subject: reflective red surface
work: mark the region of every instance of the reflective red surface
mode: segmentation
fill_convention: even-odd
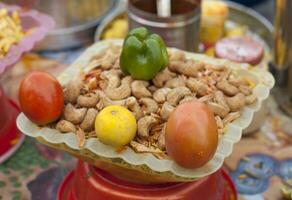
[[[17,105],[6,97],[2,89],[1,84],[0,87],[0,163],[7,159],[19,146],[24,137],[17,129],[15,120],[19,112],[19,109]]]
[[[58,196],[58,200],[134,200],[162,200],[160,199],[176,200],[237,200],[236,192],[233,184],[227,173],[222,169],[211,175],[205,178],[195,182],[185,183],[171,183],[151,185],[144,185],[127,182],[119,179],[99,169],[93,167],[84,162],[79,161],[75,171],[70,173],[64,180],[59,189]]]

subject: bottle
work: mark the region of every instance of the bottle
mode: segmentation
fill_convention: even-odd
[[[292,28],[291,24],[292,18],[292,0],[275,0],[275,11],[274,34],[274,45],[273,62],[271,65],[271,70],[276,80],[276,86],[274,90],[276,100],[280,106],[288,115],[292,116]]]

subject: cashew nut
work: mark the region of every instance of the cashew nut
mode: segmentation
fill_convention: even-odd
[[[75,125],[68,121],[64,120],[60,120],[56,125],[56,129],[63,133],[74,132],[76,132],[76,128]]]
[[[182,98],[183,98],[188,95],[191,95],[191,91],[186,87],[177,87],[179,88],[172,89],[167,95],[167,102],[169,102],[172,106],[176,106]]]
[[[233,74],[231,74],[228,78],[228,82],[236,87],[239,87],[240,85],[244,85],[245,83],[242,79],[241,77],[237,77]]]
[[[159,121],[153,116],[146,116],[138,120],[137,127],[138,125],[138,135],[142,137],[148,137],[150,134],[151,128],[159,123]]]
[[[200,81],[195,79],[196,78],[189,78],[187,81],[187,86],[191,91],[196,93],[200,96],[204,96],[207,95],[208,91],[208,87],[207,84],[204,83]]]
[[[125,102],[126,107],[134,113],[136,119],[139,120],[143,115],[142,109],[141,108],[135,97],[129,97],[128,99],[127,97],[126,104]]]
[[[151,97],[152,96],[150,91],[147,88],[147,87],[149,84],[149,82],[140,80],[137,80],[133,81],[131,85],[132,93],[136,98],[149,97]]]
[[[156,102],[161,103],[162,103],[166,101],[166,98],[167,94],[172,90],[169,88],[161,88],[157,90],[156,90],[153,95],[153,98]]]
[[[155,85],[150,85],[148,88],[148,90],[152,93],[153,93],[158,90],[158,87],[154,86]]]
[[[204,64],[201,62],[197,62],[193,60],[188,60],[187,62],[179,61],[174,61],[170,62],[169,66],[169,70],[175,72],[177,72],[184,75],[189,76],[196,77],[198,71],[204,68]]]
[[[108,86],[105,90],[106,95],[110,98],[114,100],[120,100],[129,97],[131,94],[131,89],[130,85],[132,81],[132,78],[129,76],[127,76],[122,79],[121,84],[120,86],[116,88],[112,88],[111,86]]]
[[[89,131],[94,129],[94,124],[96,116],[98,113],[98,111],[97,110],[93,108],[89,108],[84,118],[84,119],[80,125],[81,128],[86,131]]]
[[[83,96],[79,96],[77,99],[77,104],[81,107],[87,107],[85,108],[95,107],[99,99],[99,97],[97,93],[91,93]]]
[[[245,97],[245,102],[247,105],[254,104],[252,103],[256,102],[257,98],[255,95],[251,94],[251,95]]]
[[[216,86],[217,86],[217,88],[227,95],[232,96],[236,95],[239,91],[238,91],[237,87],[234,86],[229,83],[225,80],[221,80],[223,81],[218,82]]]
[[[223,65],[217,65],[205,64],[205,68],[208,70],[215,71],[222,71],[226,69],[227,68]]]
[[[107,50],[107,52],[105,54],[101,59],[101,68],[104,69],[110,69],[114,64],[118,57],[116,54],[112,54],[114,53],[110,50]]]
[[[80,94],[80,91],[82,87],[82,83],[81,79],[77,78],[75,78],[68,82],[68,83],[66,87],[65,86],[64,97],[64,101],[67,103],[76,103],[77,99]]]
[[[65,120],[66,120],[73,123],[74,124],[78,124],[82,122],[85,116],[87,109],[85,108],[76,108],[71,104],[70,103],[66,105],[64,111],[64,116]]]
[[[111,71],[106,71],[102,72],[100,76],[101,76],[102,79],[106,79],[107,81],[107,89],[111,90],[112,89],[117,88],[120,84],[121,80],[120,79],[121,72],[118,70],[109,70]]]
[[[167,102],[165,102],[162,106],[161,110],[160,111],[160,115],[162,119],[166,121],[169,117],[170,113],[176,108]]]
[[[217,75],[219,75],[217,79],[218,82],[223,81],[227,81],[230,75],[231,76],[232,75],[231,70],[227,68],[226,68],[222,71],[220,71],[222,72]]]
[[[195,95],[189,95],[191,96],[186,96],[178,103],[181,104],[185,102],[198,100]]]
[[[141,98],[139,101],[140,104],[141,102],[142,106],[142,111],[146,114],[154,113],[157,112],[158,108],[158,104],[153,99],[149,98]]]
[[[184,52],[180,51],[174,51],[176,52],[171,52],[169,56],[171,61],[184,61],[185,60],[185,56]]]
[[[227,109],[228,109],[228,113],[230,109],[229,108],[224,95],[223,92],[218,90],[218,92],[217,90],[214,94],[215,101],[219,104],[223,106]]]
[[[162,87],[166,81],[167,81],[175,77],[176,75],[176,74],[169,71],[168,68],[165,68],[164,70],[160,72],[154,77],[152,81],[153,81],[153,84],[157,87]]]
[[[112,100],[106,96],[103,92],[99,91],[100,100],[96,106],[99,109],[97,110],[102,110],[104,107],[112,105],[116,105],[125,106],[126,100],[127,99],[119,100]]]
[[[214,94],[209,94],[204,96],[199,98],[198,101],[203,103],[204,102],[209,102],[210,101],[214,98]]]
[[[238,94],[232,97],[230,97],[226,98],[227,103],[231,111],[239,111],[245,104],[245,100],[246,100],[244,95],[242,93],[238,93]]]
[[[240,92],[244,94],[246,96],[250,95],[252,92],[252,91],[249,86],[245,85],[240,85],[238,88]]]
[[[207,106],[212,110],[214,114],[219,116],[223,118],[224,117],[229,113],[229,109],[219,104],[212,102],[207,102]]]
[[[165,83],[165,87],[169,88],[184,87],[186,85],[185,82],[184,78],[182,77],[177,77],[169,80]]]

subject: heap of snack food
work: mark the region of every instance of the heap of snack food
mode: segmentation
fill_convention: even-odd
[[[0,8],[0,59],[4,57],[8,52],[11,47],[11,46],[16,44],[23,38],[25,33],[21,26],[20,19],[18,14],[16,10],[10,14],[7,9],[2,8],[1,10]]]
[[[167,53],[163,40],[156,34],[151,34],[144,28],[139,28],[131,31],[124,42],[122,50],[119,46],[113,46],[101,54],[95,56],[87,67],[92,69],[74,78],[63,88],[49,75],[38,72],[34,72],[25,78],[21,85],[19,94],[21,107],[26,116],[38,125],[45,125],[58,130],[63,133],[74,132],[81,148],[84,144],[86,139],[96,137],[103,143],[120,149],[124,146],[129,146],[138,153],[151,153],[160,159],[173,159],[180,165],[186,168],[198,168],[207,163],[213,156],[216,151],[220,134],[224,134],[224,128],[231,122],[240,117],[241,109],[246,105],[252,104],[258,100],[252,93],[253,82],[242,78],[224,66],[214,66],[186,58],[183,52],[177,51],[171,51]]]

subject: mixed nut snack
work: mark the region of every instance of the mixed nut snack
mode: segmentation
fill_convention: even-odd
[[[240,117],[242,108],[257,101],[257,97],[252,94],[254,83],[239,76],[227,66],[216,66],[186,58],[182,51],[172,50],[167,52],[163,41],[158,35],[150,34],[146,28],[139,28],[131,31],[124,42],[123,47],[111,45],[102,53],[93,57],[85,69],[90,69],[71,79],[63,88],[63,92],[59,91],[57,81],[43,74],[31,75],[22,82],[20,94],[20,104],[28,118],[38,124],[43,126],[45,121],[48,127],[58,129],[62,133],[75,132],[80,147],[82,148],[88,138],[98,138],[100,142],[112,146],[121,151],[127,146],[131,148],[138,153],[150,153],[160,159],[172,159],[181,166],[187,168],[199,168],[211,160],[216,151],[220,134],[224,134],[226,128],[229,123]],[[40,101],[53,99],[57,101],[60,112],[39,105],[37,109],[51,114],[48,118],[47,114],[41,121],[39,116],[34,116],[36,109],[32,109],[28,98],[33,95],[41,95]],[[42,84],[43,80],[50,81],[55,90],[46,92],[46,87],[49,83]],[[33,90],[24,86],[39,80],[37,89]],[[64,102],[64,107],[60,106],[59,102]]]
[[[103,55],[99,55],[92,59],[91,65],[96,67],[90,71],[72,80],[64,87],[65,101],[65,107],[62,119],[56,124],[56,128],[63,133],[70,132],[83,131],[84,137],[96,137],[94,130],[94,121],[98,112],[107,106],[114,105],[119,105],[127,108],[132,111],[137,121],[138,128],[136,137],[129,145],[138,152],[149,152],[159,156],[165,156],[164,127],[170,114],[178,105],[188,101],[195,100],[205,103],[214,112],[219,134],[223,134],[225,127],[231,122],[239,117],[241,108],[255,102],[256,98],[252,93],[252,85],[223,66],[217,67],[196,62],[186,59],[182,52],[169,52],[170,58],[169,66],[159,73],[151,81],[137,80],[132,79],[131,76],[125,76],[119,68],[119,60],[120,48],[115,46],[106,51]]]

